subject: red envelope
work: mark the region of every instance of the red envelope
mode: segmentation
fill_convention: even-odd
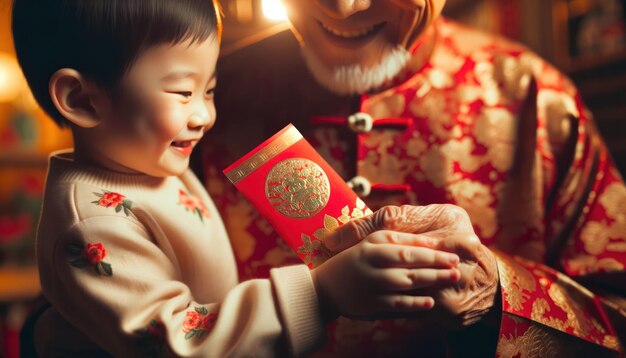
[[[324,240],[333,230],[349,221],[373,213],[346,183],[303,137],[295,127],[290,124],[237,161],[223,171],[228,178],[259,211],[289,245],[309,267],[315,267],[329,257],[330,253],[324,245]]]

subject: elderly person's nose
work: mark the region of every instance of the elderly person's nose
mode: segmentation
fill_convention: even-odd
[[[371,6],[371,0],[317,0],[322,8],[329,17],[339,19],[346,18],[358,12],[366,10]]]

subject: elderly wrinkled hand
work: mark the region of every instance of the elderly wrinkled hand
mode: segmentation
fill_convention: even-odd
[[[459,256],[460,262],[457,267],[460,271],[462,277],[457,283],[424,288],[414,291],[414,295],[434,297],[435,309],[429,313],[434,320],[451,328],[467,326],[477,322],[493,307],[498,288],[498,278],[496,262],[493,253],[483,245],[475,234],[469,216],[462,208],[449,204],[435,205],[424,206],[403,206],[399,207],[389,206],[384,207],[368,217],[352,221],[342,226],[332,235],[327,238],[326,247],[333,252],[339,252],[355,244],[380,230],[388,230],[415,234],[433,241],[432,248],[453,253]]]

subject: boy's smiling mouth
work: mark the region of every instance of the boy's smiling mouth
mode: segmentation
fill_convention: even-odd
[[[188,140],[184,141],[173,141],[170,146],[177,153],[185,157],[189,156],[194,148],[194,143],[197,141],[191,140]]]

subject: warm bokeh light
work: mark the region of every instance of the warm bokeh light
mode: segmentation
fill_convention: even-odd
[[[263,15],[268,19],[274,21],[283,21],[287,20],[287,15],[285,9],[282,4],[281,0],[262,0],[262,7]]]
[[[0,52],[0,103],[4,103],[11,102],[18,97],[24,84],[20,68],[15,57],[7,53]]]

